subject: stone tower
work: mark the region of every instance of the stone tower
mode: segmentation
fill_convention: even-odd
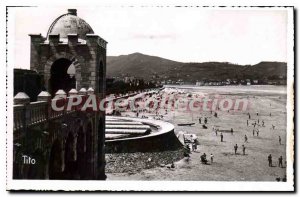
[[[103,92],[105,85],[105,79],[106,46],[107,42],[103,39],[95,34],[89,24],[77,16],[77,11],[74,9],[69,9],[67,14],[64,14],[58,17],[50,26],[46,37],[44,37],[40,34],[36,35],[30,35],[31,39],[31,48],[30,69],[35,71],[44,76],[45,87],[52,95],[59,88],[63,88],[66,92],[70,89],[74,88],[78,89],[91,87],[98,93]],[[72,70],[76,73],[72,78],[66,75],[68,70]],[[71,83],[73,78],[76,83]],[[66,84],[59,84],[59,82],[63,82]]]
[[[53,97],[57,91],[61,89],[67,92],[72,89],[93,89],[95,94],[102,99],[105,97],[106,49],[107,42],[99,36],[94,34],[93,30],[89,24],[77,16],[77,9],[69,9],[67,13],[60,16],[52,23],[45,38],[40,34],[30,35],[31,41],[30,69],[38,72],[43,78],[45,88]],[[94,117],[92,140],[91,142],[93,151],[91,161],[92,171],[97,173],[92,179],[105,179],[104,168],[105,163],[104,156],[104,148],[105,112],[97,112]]]

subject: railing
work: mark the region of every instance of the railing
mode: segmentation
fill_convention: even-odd
[[[50,99],[50,94],[46,93],[46,101],[40,101],[21,104],[14,105],[14,131],[22,129],[25,127],[33,126],[38,124],[43,123],[49,120],[59,118],[65,115],[70,114],[80,109],[80,105],[79,107],[75,106],[71,108],[72,109],[67,111],[67,104],[69,99],[73,99],[74,94],[66,98],[59,99],[53,100],[55,99]],[[116,101],[117,99],[133,97],[141,93],[140,91],[112,98],[106,98],[106,102],[112,101]],[[64,109],[57,111],[51,108],[51,102],[53,102],[55,101],[58,107],[64,107]],[[74,95],[81,96],[83,104],[86,101],[87,97],[86,95],[78,95],[76,94]],[[148,94],[148,91],[143,93]],[[23,100],[30,98],[28,97]],[[45,94],[43,98],[45,99]],[[19,99],[21,98],[16,98]]]
[[[33,126],[38,124],[43,123],[51,119],[54,119],[59,118],[67,114],[69,114],[75,111],[74,107],[69,111],[67,113],[64,106],[64,110],[58,111],[53,110],[51,106],[51,102],[54,100],[50,100],[49,102],[45,101],[42,101],[32,102],[28,104],[24,105],[18,104],[20,105],[14,105],[14,130],[19,130],[25,127]],[[66,99],[60,99],[55,101],[59,104],[67,104]]]
[[[49,117],[49,119],[53,119],[61,117],[65,114],[65,110],[57,111],[53,109],[52,109],[51,105],[48,109],[49,115],[48,119]],[[54,99],[50,101],[52,102],[56,102],[59,107],[60,105],[60,107],[65,105],[65,103],[64,99],[56,99],[54,100]]]
[[[39,123],[41,123],[47,120],[48,103],[45,101],[39,101],[37,102],[33,102],[29,104],[31,105],[26,106],[26,110],[30,111],[29,112],[29,116],[27,120],[28,120],[27,124],[28,126],[35,125]]]
[[[25,109],[24,105],[14,105],[14,130],[22,129],[23,125],[25,121]]]

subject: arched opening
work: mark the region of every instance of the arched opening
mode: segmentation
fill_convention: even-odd
[[[100,180],[104,180],[106,179],[105,170],[105,150],[104,152],[105,144],[105,116],[100,115],[98,125],[98,143],[97,141],[98,147],[98,177]]]
[[[77,160],[78,171],[80,178],[81,179],[85,179],[85,135],[83,131],[83,127],[81,125],[78,131],[77,142],[76,146]]]
[[[35,164],[33,165],[29,165],[28,176],[27,174],[28,179],[42,179],[46,176],[45,173],[46,167],[45,169],[46,163],[43,151],[40,149],[36,149],[31,157],[35,159]]]
[[[49,87],[51,95],[54,96],[56,92],[60,89],[63,89],[66,93],[72,89],[72,88],[76,88],[75,70],[75,66],[73,65],[71,61],[65,58],[60,58],[53,63],[51,67],[51,75],[49,81],[50,86]]]
[[[49,179],[61,179],[63,178],[62,173],[63,158],[62,155],[62,145],[60,141],[56,139],[52,146],[50,154],[49,163]]]
[[[70,132],[68,135],[65,145],[65,153],[64,155],[65,163],[64,178],[67,179],[77,179],[78,177],[77,171],[77,167],[75,159],[76,155],[75,144],[75,139],[72,133]]]
[[[22,156],[23,155],[22,153],[22,149],[19,147],[14,146],[13,165],[13,179],[19,179],[23,178],[22,175],[22,161],[23,163],[22,158],[23,160]]]

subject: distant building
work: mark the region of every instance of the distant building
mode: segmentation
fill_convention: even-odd
[[[230,85],[231,83],[231,79],[227,78],[229,79],[225,79],[227,80],[224,82],[226,85]]]
[[[272,80],[268,80],[267,84],[270,85],[286,85],[287,83],[288,82],[284,79],[276,79]]]
[[[251,80],[250,79],[246,79],[246,85],[251,85]]]
[[[198,86],[204,86],[205,84],[205,82],[203,81],[197,81],[196,84]]]

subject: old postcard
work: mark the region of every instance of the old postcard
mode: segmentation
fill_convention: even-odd
[[[144,6],[33,6],[7,6],[7,90],[7,190],[122,191],[294,191],[294,24],[294,7]]]

